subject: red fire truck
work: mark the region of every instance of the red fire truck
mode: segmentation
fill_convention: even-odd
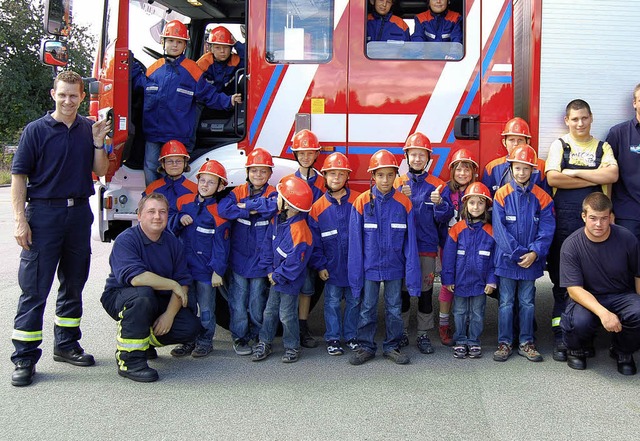
[[[596,118],[594,135],[604,137],[609,126],[628,117],[633,85],[640,80],[629,73],[640,71],[638,57],[633,57],[640,8],[629,8],[624,0],[575,2],[567,0],[450,0],[449,9],[462,15],[463,43],[442,43],[367,41],[366,25],[371,6],[369,0],[105,0],[93,80],[90,86],[91,114],[98,119],[109,115],[115,120],[108,176],[96,183],[94,237],[107,242],[136,221],[135,208],[144,187],[143,144],[140,127],[142,98],[131,93],[129,80],[132,57],[149,56],[150,61],[164,54],[158,38],[165,21],[177,17],[189,25],[190,39],[186,56],[197,60],[207,49],[207,31],[220,24],[228,27],[237,39],[246,43],[246,67],[236,75],[236,90],[244,94],[244,103],[226,116],[203,109],[199,120],[191,166],[192,174],[207,159],[217,159],[227,167],[231,187],[245,182],[245,155],[257,146],[269,150],[277,161],[273,183],[297,167],[290,150],[292,135],[306,127],[320,138],[324,153],[339,151],[347,154],[354,169],[350,184],[360,189],[368,188],[367,162],[371,154],[384,147],[402,159],[402,147],[407,136],[417,130],[426,134],[435,146],[429,172],[448,180],[447,158],[458,148],[465,147],[478,156],[482,167],[492,159],[505,154],[499,134],[505,122],[515,115],[525,117],[532,127],[534,148],[539,145],[542,158],[552,140],[566,132],[562,119],[566,102],[579,97],[591,102]],[[415,15],[427,9],[428,0],[394,0],[393,11],[413,29]],[[47,11],[69,10],[71,0],[50,0]],[[140,33],[155,35],[156,41],[132,47]],[[155,17],[155,24],[147,28],[138,17]]]

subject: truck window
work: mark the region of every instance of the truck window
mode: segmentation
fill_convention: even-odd
[[[444,11],[437,14],[430,12],[427,2],[418,2],[406,0],[396,0],[392,3],[388,0],[369,0],[365,36],[366,53],[367,57],[374,59],[457,60],[463,59],[464,53],[464,13],[465,9],[464,0],[452,0],[448,2],[443,2]],[[379,11],[387,11],[390,4],[391,10],[387,12],[395,16],[390,19],[386,16],[381,21]],[[402,29],[407,29],[405,34]]]
[[[328,63],[332,57],[334,0],[267,0],[266,53],[266,60],[271,63]]]

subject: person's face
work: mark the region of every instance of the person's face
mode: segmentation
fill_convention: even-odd
[[[211,51],[215,59],[216,60],[221,62],[226,61],[230,57],[231,51],[231,46],[227,45],[217,44],[212,44]]]
[[[571,109],[569,111],[569,115],[565,117],[565,124],[568,126],[570,134],[573,138],[579,141],[588,140],[590,137],[590,130],[593,119],[586,108],[577,110]]]
[[[178,57],[183,53],[186,48],[186,41],[184,40],[168,37],[164,39],[164,49],[167,55],[174,57]]]
[[[530,179],[533,169],[533,167],[527,164],[517,162],[513,162],[511,168],[512,174],[514,179],[518,184],[523,185],[527,183]]]
[[[308,150],[298,151],[297,156],[298,160],[301,166],[305,168],[311,168],[315,162],[320,152],[317,151]]]
[[[162,201],[152,199],[148,199],[138,214],[138,221],[147,236],[159,236],[166,227],[168,219],[168,206]]]
[[[187,159],[182,156],[170,156],[163,159],[163,167],[168,176],[174,177],[179,176],[184,172],[185,160]]]
[[[325,173],[325,185],[332,191],[336,191],[342,189],[346,184],[349,175],[346,170],[330,170]]]
[[[640,90],[639,90],[635,92],[634,97],[633,106],[636,112],[636,117],[640,122]]]
[[[594,211],[591,207],[587,206],[587,211],[582,213],[582,218],[585,223],[585,232],[590,241],[599,242],[606,240],[610,233],[610,225],[612,221],[612,214],[609,210],[605,211]]]
[[[383,16],[389,13],[393,4],[393,0],[371,0],[371,2],[374,6],[376,13]]]
[[[448,0],[430,0],[429,4],[431,11],[437,14],[441,13],[445,11],[448,5]]]
[[[219,177],[209,174],[202,173],[198,177],[198,191],[201,196],[206,197],[212,196],[217,190],[222,190],[222,182]]]
[[[503,143],[508,153],[512,153],[511,152],[516,146],[527,143],[527,138],[523,136],[513,135],[508,135],[503,138]]]
[[[453,178],[456,183],[461,186],[465,186],[469,184],[472,180],[474,171],[473,166],[468,162],[463,161],[456,164],[454,169]]]
[[[407,150],[408,162],[410,167],[415,170],[424,170],[427,164],[428,158],[428,154],[427,150],[423,149],[417,149],[413,148]]]
[[[466,200],[467,206],[467,211],[471,217],[476,218],[480,217],[485,213],[487,202],[485,198],[480,196],[471,196]]]
[[[250,182],[254,187],[259,188],[263,187],[268,181],[271,176],[272,172],[271,167],[261,166],[256,166],[252,167],[249,167],[248,172]]]
[[[393,188],[393,184],[396,177],[397,171],[394,167],[384,167],[374,171],[373,176],[375,184],[379,191],[384,194],[389,193]]]
[[[62,81],[58,81],[55,88],[50,91],[52,97],[55,103],[56,112],[67,117],[75,117],[77,111],[85,96],[85,93],[81,84],[69,83]]]

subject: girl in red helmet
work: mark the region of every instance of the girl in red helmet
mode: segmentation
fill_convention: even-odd
[[[491,195],[486,186],[476,181],[468,186],[463,197],[462,219],[450,229],[443,252],[442,284],[454,293],[453,312],[456,330],[454,336],[453,356],[458,359],[482,357],[480,337],[483,330],[486,295],[491,294],[496,287],[496,277],[494,273],[494,260],[495,244],[488,208],[491,204]]]
[[[207,44],[210,45],[210,52],[203,55],[197,62],[198,66],[205,72],[205,78],[215,86],[216,91],[231,94],[234,92],[234,80],[236,71],[245,67],[245,48],[243,43],[237,41],[229,30],[221,25],[212,29],[207,38]],[[232,53],[232,49],[235,49],[237,53]]]

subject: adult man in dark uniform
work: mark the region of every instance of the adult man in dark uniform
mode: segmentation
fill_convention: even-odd
[[[201,330],[200,321],[193,311],[186,308],[188,288],[192,280],[184,253],[184,245],[172,234],[165,231],[168,219],[168,202],[164,195],[152,193],[142,198],[138,206],[138,225],[128,229],[119,235],[114,244],[110,258],[111,273],[108,278],[101,301],[108,314],[118,322],[116,361],[119,375],[140,382],[152,382],[158,380],[158,372],[147,365],[147,359],[158,358],[154,347],[177,343],[181,344],[194,341]]]
[[[104,120],[94,123],[76,113],[85,96],[82,77],[73,71],[63,71],[55,79],[51,95],[55,103],[55,110],[25,126],[12,166],[12,202],[15,219],[15,239],[22,248],[18,277],[21,291],[12,337],[15,350],[10,359],[16,366],[12,376],[12,385],[17,386],[31,385],[36,365],[43,352],[38,348],[42,340],[43,316],[47,297],[52,285],[56,267],[60,286],[58,293],[54,331],[54,360],[80,366],[94,365],[94,358],[85,352],[77,341],[81,339],[80,324],[82,312],[82,291],[88,277],[90,262],[90,237],[93,218],[87,199],[94,193],[91,171],[100,176],[105,175],[109,164],[104,145],[104,138],[111,128],[111,122]]]

